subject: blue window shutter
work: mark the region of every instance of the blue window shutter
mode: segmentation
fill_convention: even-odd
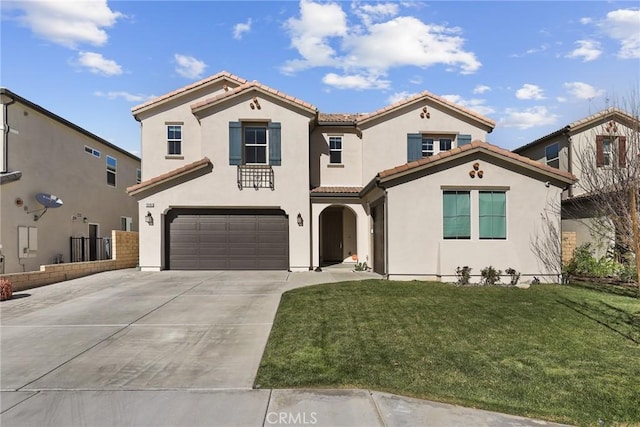
[[[229,165],[242,165],[242,126],[240,122],[229,122]]]
[[[464,134],[460,134],[459,136],[458,134],[458,147],[469,144],[471,143],[472,139],[471,135]]]
[[[408,152],[407,161],[411,162],[422,158],[422,134],[407,134],[407,154]]]
[[[281,124],[277,122],[270,122],[269,125],[269,164],[273,166],[281,166]]]

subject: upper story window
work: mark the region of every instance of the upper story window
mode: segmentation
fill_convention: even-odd
[[[229,122],[229,165],[236,165],[250,164],[257,165],[268,165],[277,166],[281,165],[281,127],[280,123],[274,122],[263,123],[249,122]]]
[[[442,152],[450,150],[456,146],[459,147],[471,143],[471,135],[456,135],[453,132],[449,135],[436,135],[424,133],[407,134],[407,161],[409,162],[432,156]]]
[[[267,164],[268,142],[267,133],[267,127],[264,125],[248,125],[244,127],[244,164]]]
[[[142,183],[141,182],[142,180],[141,169],[137,168],[139,169],[136,169],[136,184]]]
[[[555,168],[559,168],[559,143],[554,143],[547,146],[546,145],[545,152],[546,164],[550,166]]]
[[[107,184],[114,187],[116,186],[117,163],[117,159],[110,156],[106,156],[106,164],[107,180]]]
[[[182,125],[167,125],[167,155],[182,155]]]
[[[329,136],[329,160],[331,164],[342,164],[342,136]]]
[[[626,136],[602,135],[596,135],[596,163],[597,167],[608,167],[615,166],[623,168],[626,167],[626,160],[627,156],[626,145]]]
[[[100,151],[88,146],[84,146],[84,148],[85,152],[94,156],[95,157],[99,158],[101,157],[101,153]]]
[[[443,235],[444,239],[470,239],[471,235],[471,220],[470,191],[443,191]]]

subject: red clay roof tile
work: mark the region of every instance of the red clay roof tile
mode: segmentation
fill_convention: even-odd
[[[150,179],[129,187],[126,190],[129,195],[132,195],[140,192],[147,188],[170,180],[174,178],[210,165],[212,165],[211,161],[206,157],[202,159],[183,166]]]

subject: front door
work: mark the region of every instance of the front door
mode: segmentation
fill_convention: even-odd
[[[382,203],[372,208],[373,227],[374,271],[379,274],[385,274],[385,255],[384,210],[384,204]]]
[[[343,262],[343,214],[342,209],[334,209],[328,208],[322,214],[322,240],[323,244],[322,257],[324,262]]]

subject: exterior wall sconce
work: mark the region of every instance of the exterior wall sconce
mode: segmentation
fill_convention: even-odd
[[[154,220],[150,211],[148,211],[145,217],[145,221],[148,225],[152,226],[154,222]]]
[[[89,221],[88,217],[83,217],[83,223],[88,223],[88,219]]]
[[[299,226],[303,226],[303,219],[300,213],[298,213],[297,218],[297,223]]]

